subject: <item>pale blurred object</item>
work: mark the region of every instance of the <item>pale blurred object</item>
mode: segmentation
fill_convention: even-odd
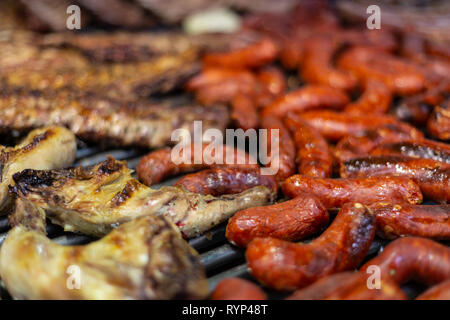
[[[189,34],[216,33],[231,33],[235,32],[239,30],[241,26],[241,20],[239,16],[231,10],[224,8],[213,8],[202,11],[194,13],[189,16],[185,19],[183,23],[183,30]]]

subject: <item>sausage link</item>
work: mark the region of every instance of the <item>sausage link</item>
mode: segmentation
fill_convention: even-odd
[[[328,140],[333,141],[337,141],[349,135],[357,135],[369,130],[371,130],[382,127],[388,127],[397,129],[401,131],[417,132],[417,129],[390,116],[384,115],[358,115],[342,113],[325,110],[314,110],[301,113],[300,114],[303,120],[315,128]]]
[[[369,207],[375,212],[377,223],[377,234],[382,237],[388,239],[394,239],[401,236],[415,236],[435,239],[440,240],[446,240],[450,239],[450,205],[413,205],[404,203],[402,204],[382,203],[384,202],[375,204]]]
[[[366,156],[368,156],[373,149],[382,144],[386,143],[397,143],[422,140],[423,136],[421,132],[412,127],[408,127],[403,130],[394,126],[387,126],[374,129],[370,129],[355,136],[351,135],[343,138],[338,142],[334,150],[334,157],[340,161],[346,161],[355,158]]]
[[[216,149],[211,149],[211,145],[207,144],[192,144],[187,146],[183,149],[181,154],[177,154],[180,158],[184,156],[184,151],[190,150],[190,156],[188,156],[185,162],[179,163],[174,162],[172,148],[166,148],[154,151],[143,157],[140,161],[137,167],[138,178],[145,184],[149,186],[160,182],[167,178],[181,174],[198,170],[215,167],[258,168],[257,161],[243,150],[235,148],[225,145],[217,147],[217,150],[222,149],[222,155],[218,154],[218,158],[215,162]],[[195,163],[197,158],[202,160]]]
[[[344,205],[333,222],[324,233],[309,244],[299,244],[273,238],[257,238],[249,243],[246,253],[246,257],[251,271],[254,277],[264,284],[272,288],[290,290],[303,287],[312,283],[325,276],[335,273],[352,269],[359,265],[367,253],[375,234],[375,217],[369,209],[363,205],[358,203]]]
[[[304,51],[303,60],[299,72],[304,80],[309,83],[325,85],[346,91],[351,91],[357,86],[356,78],[351,74],[344,70],[337,69],[332,66],[332,62],[335,52],[339,47],[339,42],[335,41],[331,41],[326,37],[317,37],[319,38],[314,38],[307,42]]]
[[[243,279],[237,278],[226,278],[219,282],[213,292],[211,296],[211,300],[267,300],[267,297],[263,290],[256,285],[249,281]]]
[[[401,155],[409,157],[425,159],[429,159],[445,163],[450,164],[450,145],[429,140],[424,140],[420,141],[415,141],[386,144],[381,145],[370,152],[370,154],[374,156],[389,155]]]
[[[440,106],[436,106],[429,119],[428,118],[427,128],[431,135],[436,138],[440,140],[450,140],[450,101]]]
[[[319,280],[308,287],[296,291],[286,299],[291,300],[406,300],[407,298],[403,292],[395,283],[388,281],[380,281],[380,288],[368,289],[368,275],[360,272],[343,272],[337,274],[331,275]]]
[[[424,75],[411,63],[407,63],[406,60],[393,56],[387,53],[373,48],[363,47],[354,47],[344,52],[338,59],[338,66],[343,69],[351,72],[358,78],[362,80],[375,79],[380,81],[387,85],[390,90],[395,93],[401,95],[407,95],[417,93],[424,89],[426,83]]]
[[[279,118],[270,116],[262,116],[261,121],[261,126],[263,129],[267,129],[267,142],[261,141],[262,145],[267,145],[267,154],[268,158],[273,160],[269,163],[265,165],[269,167],[278,165],[278,170],[276,174],[277,181],[283,181],[288,177],[295,173],[295,146],[289,131],[284,124]],[[274,139],[274,144],[278,146],[278,154],[272,147],[272,134],[275,133],[271,130],[278,130],[278,139]],[[278,161],[278,163],[274,163],[273,161]]]
[[[419,159],[395,156],[380,156],[376,157],[357,158],[341,163],[340,173],[342,178],[358,177],[381,176],[400,176],[410,178],[416,182],[420,187],[424,196],[429,199],[439,202],[446,202],[450,201],[450,165],[448,164],[428,159]]]
[[[348,96],[340,90],[326,86],[316,85],[308,85],[295,91],[286,94],[278,99],[271,105],[263,109],[263,115],[268,116],[277,116],[282,117],[288,113],[288,112],[301,111],[320,108],[326,108],[341,109],[348,104],[349,100]]]
[[[327,142],[318,131],[305,123],[298,114],[288,114],[285,119],[285,123],[293,135],[295,146],[297,150],[297,155],[296,160],[298,167],[298,172],[301,174],[316,177],[330,177],[332,173],[333,161]]]
[[[278,54],[279,49],[273,41],[267,38],[265,38],[253,44],[241,49],[237,49],[226,53],[214,53],[206,54],[203,59],[203,64],[210,66],[218,66],[230,68],[257,68],[268,64],[275,60]]]
[[[236,213],[229,221],[226,230],[226,236],[229,241],[237,246],[246,247],[251,240],[258,237],[270,237],[290,241],[300,240],[312,235],[320,231],[328,224],[329,218],[328,212],[324,206],[314,197],[309,195],[304,195],[287,201],[269,206],[250,208]]]
[[[260,174],[259,168],[214,168],[204,170],[197,173],[189,174],[179,179],[174,185],[177,186],[182,186],[190,192],[206,195],[220,196],[226,194],[234,194],[239,193],[256,186],[265,186],[271,190],[276,196],[278,188],[278,184],[276,180],[273,176]]]
[[[273,101],[284,93],[286,89],[286,79],[283,72],[279,69],[274,67],[268,67],[258,72],[256,76],[258,82],[261,88],[259,94],[256,94],[256,98],[258,107],[265,107],[274,102]]]
[[[431,240],[423,238],[407,237],[395,240],[386,246],[382,252],[376,257],[367,262],[360,270],[364,271],[370,266],[379,266],[381,278],[393,281],[400,285],[412,280],[420,282],[429,285],[438,283],[450,279],[450,248]]]
[[[447,280],[430,288],[417,297],[416,300],[450,300],[450,280]]]
[[[231,108],[232,110],[231,115],[231,119],[235,122],[237,127],[244,130],[253,129],[257,129],[259,121],[257,109],[253,100],[250,96],[241,93],[237,93],[232,101]]]
[[[365,82],[365,86],[364,90],[362,94],[357,101],[346,106],[343,112],[354,114],[384,114],[388,110],[390,105],[392,101],[392,94],[388,87],[384,83],[377,80],[370,79]]]
[[[411,203],[413,204],[422,202],[422,194],[418,185],[410,179],[401,177],[376,177],[345,179],[324,179],[307,177],[307,176],[294,175],[287,179],[282,185],[282,190],[285,195],[291,197],[301,196],[305,194],[311,194],[318,198],[323,205],[327,208],[341,208],[345,203],[352,202],[358,202],[364,204],[371,204],[381,201],[388,201],[392,203]]]

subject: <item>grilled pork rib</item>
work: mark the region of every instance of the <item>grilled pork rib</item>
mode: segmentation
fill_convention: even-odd
[[[166,217],[178,226],[185,238],[194,237],[224,221],[236,212],[250,207],[264,205],[273,201],[275,196],[272,191],[263,186],[258,186],[238,194],[219,196],[221,197],[206,196],[189,192],[181,187],[164,187],[158,190],[151,189],[131,177],[131,170],[126,167],[126,163],[110,158],[92,167],[45,171],[35,170],[25,170],[13,176],[16,184],[14,189],[20,198],[28,199],[41,208],[45,209],[48,217],[51,221],[64,227],[66,231],[78,232],[95,236],[103,236],[119,225],[142,216],[154,215]]]
[[[33,130],[21,143],[13,147],[0,147],[0,215],[11,203],[11,198],[8,191],[8,186],[13,184],[12,176],[16,173],[28,168],[39,169],[57,169],[71,166],[75,158],[76,146],[75,135],[64,127],[47,127],[45,128]]]
[[[5,92],[0,92],[0,130],[7,131],[11,129],[25,130],[46,125],[62,125],[66,126],[82,139],[104,142],[109,144],[128,145],[134,145],[152,148],[156,148],[175,143],[171,141],[171,133],[176,129],[183,128],[192,133],[194,120],[201,120],[203,129],[216,128],[223,131],[228,123],[228,111],[225,106],[219,106],[207,108],[198,106],[174,105],[170,102],[160,103],[141,101],[128,103],[92,94],[80,94],[66,90],[59,90],[55,92],[15,91]]]
[[[100,240],[83,246],[64,246],[56,244],[45,236],[45,213],[28,201],[17,200],[16,210],[11,220],[14,227],[9,233],[0,250],[0,275],[10,294],[17,299],[158,299],[185,298],[202,299],[208,295],[208,284],[198,254],[181,237],[175,226],[165,218],[148,215],[124,224]],[[75,279],[79,274],[79,288]]]

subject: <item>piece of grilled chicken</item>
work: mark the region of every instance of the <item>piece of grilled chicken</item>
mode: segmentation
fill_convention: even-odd
[[[36,129],[29,133],[20,144],[13,147],[6,147],[0,146],[0,214],[5,212],[11,203],[11,196],[9,193],[9,185],[14,185],[12,175],[25,169],[40,169],[45,170],[54,169],[58,169],[71,166],[74,162],[76,150],[76,140],[74,134],[64,127],[46,127],[44,128]]]
[[[35,170],[25,170],[14,175],[15,186],[14,190],[20,198],[28,199],[38,206],[46,210],[47,216],[51,221],[64,227],[66,231],[77,232],[99,237],[106,234],[119,225],[138,217],[150,215],[165,216],[178,226],[185,238],[190,238],[198,235],[229,218],[236,212],[250,207],[266,205],[274,200],[275,196],[267,187],[259,186],[247,190],[242,193],[217,197],[201,195],[189,192],[183,188],[170,186],[155,190],[144,185],[131,177],[131,170],[126,167],[126,163],[110,158],[92,167],[45,171]]]
[[[10,294],[17,299],[156,299],[187,298],[202,299],[208,295],[208,286],[204,271],[197,253],[180,235],[176,227],[165,218],[149,215],[138,218],[122,225],[100,240],[82,246],[61,246],[45,236],[45,214],[43,210],[35,206],[31,202],[17,199],[15,212],[9,220],[13,226],[0,250],[0,276]]]

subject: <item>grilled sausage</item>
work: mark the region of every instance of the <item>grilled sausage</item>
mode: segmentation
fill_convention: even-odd
[[[298,114],[289,114],[285,119],[285,123],[292,133],[297,151],[297,155],[296,160],[299,173],[304,175],[323,178],[330,177],[332,173],[333,161],[328,145],[326,141],[317,130],[305,123]]]
[[[278,189],[278,184],[273,175],[261,175],[259,168],[214,168],[187,175],[178,180],[174,185],[177,186],[182,186],[189,191],[197,194],[218,196],[228,194],[236,194],[256,186],[265,186],[271,190],[276,194]]]
[[[375,217],[369,209],[363,205],[358,203],[344,205],[333,222],[323,234],[309,244],[298,244],[272,238],[257,238],[248,245],[246,256],[250,269],[254,277],[264,284],[272,288],[289,290],[306,286],[327,275],[355,268],[362,260],[367,253],[375,234]]]
[[[398,143],[410,141],[415,141],[423,139],[422,133],[412,127],[400,128],[389,126],[374,129],[370,129],[355,136],[351,135],[341,139],[339,141],[334,149],[334,157],[340,161],[346,161],[351,159],[369,155],[371,151],[379,145],[386,143]]]
[[[255,207],[238,212],[229,221],[226,230],[226,236],[229,241],[237,246],[246,247],[250,241],[257,237],[270,237],[290,241],[300,240],[312,235],[322,230],[327,224],[329,220],[329,216],[326,209],[315,197],[308,195],[303,195],[281,203],[263,207]]]
[[[268,67],[258,72],[256,76],[258,82],[261,88],[259,93],[256,98],[258,106],[265,107],[273,102],[273,101],[284,93],[286,89],[286,80],[284,74],[280,69],[273,67]]]
[[[160,182],[169,177],[189,172],[217,166],[242,167],[249,167],[258,168],[257,161],[243,150],[224,145],[217,148],[218,151],[222,147],[221,153],[217,155],[218,159],[215,162],[216,150],[211,148],[209,144],[192,144],[182,149],[182,154],[176,154],[183,163],[176,163],[173,158],[174,149],[170,148],[166,148],[154,151],[143,157],[141,159],[137,167],[137,172],[140,180],[145,184],[149,186]],[[183,152],[190,150],[190,155]],[[186,154],[186,161],[182,160]],[[200,158],[200,162],[195,160]]]
[[[340,90],[326,86],[316,85],[308,85],[295,91],[286,94],[278,99],[273,104],[263,109],[263,115],[268,116],[279,116],[281,117],[292,111],[301,111],[320,108],[342,109],[349,102],[349,98]]]
[[[282,181],[288,177],[295,173],[295,148],[294,143],[288,129],[286,128],[284,124],[279,118],[270,116],[261,116],[261,126],[263,129],[267,129],[267,139],[265,144],[263,140],[261,142],[262,146],[267,146],[267,159],[272,160],[268,163],[262,162],[269,167],[274,167],[278,166],[278,170],[276,174],[277,181]],[[276,148],[272,148],[272,134],[276,133],[272,130],[278,130],[278,139],[275,139],[276,135],[274,135],[274,145],[278,147],[278,152],[276,152]]]
[[[274,42],[267,38],[265,38],[258,42],[241,49],[237,49],[226,53],[212,53],[204,55],[203,61],[205,65],[226,67],[227,68],[257,68],[268,64],[274,60],[278,54],[278,48]]]
[[[416,236],[437,239],[450,239],[450,205],[414,205],[405,203],[401,204],[395,204],[382,202],[370,206],[377,218],[377,234],[382,237],[388,239],[394,239],[401,236]]]
[[[445,163],[450,164],[450,145],[429,140],[423,140],[419,141],[414,141],[380,145],[380,146],[371,151],[370,154],[375,156],[388,155],[401,155],[409,157],[425,159],[429,159]]]
[[[361,47],[355,47],[346,51],[339,57],[338,62],[339,67],[350,72],[360,79],[375,79],[385,83],[392,92],[401,95],[407,95],[417,93],[424,89],[426,83],[424,75],[412,64],[407,62],[401,58],[395,57],[385,52],[373,48]]]
[[[339,43],[336,41],[331,41],[326,37],[319,37],[308,40],[304,49],[303,58],[299,72],[300,72],[302,78],[306,80],[309,83],[325,85],[346,91],[349,91],[355,88],[357,82],[355,77],[346,71],[337,69],[331,65],[335,52],[339,48]]]
[[[380,254],[366,263],[360,270],[364,271],[370,266],[379,266],[381,278],[391,280],[400,285],[412,280],[429,285],[439,283],[450,278],[450,249],[446,246],[425,238],[405,237],[407,238],[400,238],[388,244]]]
[[[257,110],[255,103],[252,98],[248,95],[240,93],[237,93],[234,97],[232,101],[231,108],[232,106],[231,118],[235,123],[238,128],[242,128],[244,130],[253,129],[257,129],[259,120]]]
[[[402,131],[410,131],[412,135],[417,129],[390,116],[384,115],[360,115],[348,114],[324,110],[314,110],[301,113],[301,116],[303,120],[315,128],[328,140],[333,141],[337,141],[349,135],[356,135],[369,130],[381,127],[386,127],[397,128]]]
[[[266,300],[267,297],[263,290],[256,285],[246,280],[238,278],[226,278],[219,282],[213,292],[211,296],[211,300]]]
[[[447,280],[443,282],[430,288],[417,297],[416,300],[450,300],[450,280]]]
[[[287,179],[282,185],[283,194],[290,197],[295,197],[307,194],[311,194],[318,198],[323,205],[327,208],[341,208],[345,203],[352,202],[357,202],[365,204],[369,204],[381,201],[388,201],[392,203],[410,203],[414,204],[422,202],[422,194],[418,185],[410,179],[401,177],[378,177],[343,179],[327,179],[315,178],[298,175],[294,175]]]
[[[424,196],[438,202],[446,202],[450,201],[450,165],[432,160],[428,159],[417,159],[405,157],[393,156],[381,156],[375,157],[357,158],[341,163],[340,173],[342,178],[358,177],[381,176],[387,176],[392,175],[405,177],[413,179],[420,187]]]
[[[368,289],[368,275],[361,272],[343,272],[337,274],[331,275],[319,280],[308,287],[296,291],[286,299],[291,300],[406,300],[407,298],[401,289],[394,283],[390,281],[380,281],[380,288]]]
[[[440,140],[450,140],[450,102],[446,102],[448,103],[436,107],[428,120],[427,124],[427,128],[431,135],[436,138]]]
[[[364,91],[357,101],[353,102],[346,106],[343,112],[354,114],[384,114],[388,110],[392,100],[392,94],[388,87],[384,83],[377,80],[368,79],[365,83]]]

